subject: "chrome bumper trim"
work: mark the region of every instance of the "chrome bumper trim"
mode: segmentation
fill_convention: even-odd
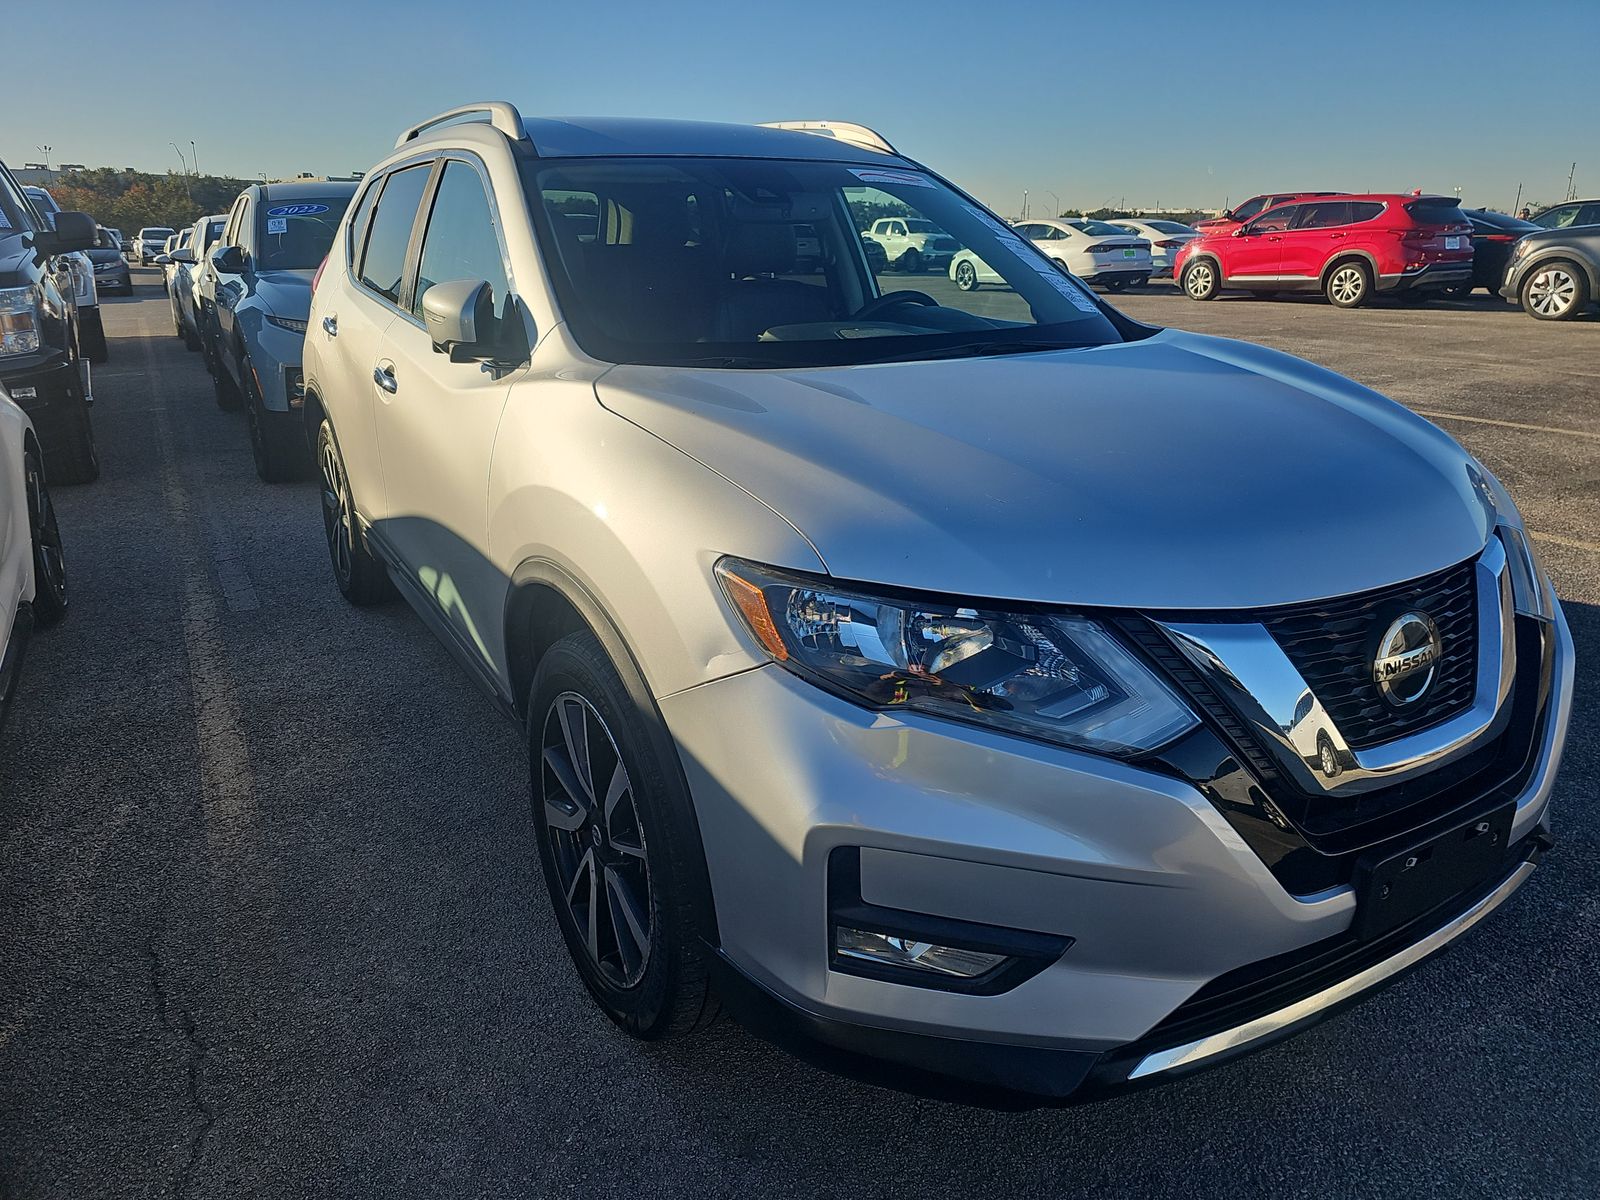
[[[1523,862],[1493,891],[1433,933],[1408,946],[1398,954],[1298,1002],[1234,1028],[1144,1057],[1127,1078],[1131,1080],[1185,1067],[1245,1047],[1311,1019],[1324,1010],[1361,994],[1425,959],[1466,932],[1511,896],[1535,870],[1533,862]]]

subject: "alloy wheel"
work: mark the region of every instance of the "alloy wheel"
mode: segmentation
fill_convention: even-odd
[[[1213,273],[1211,267],[1205,263],[1197,263],[1188,270],[1185,275],[1186,290],[1192,298],[1204,298],[1211,290],[1213,279]]]
[[[1365,289],[1365,276],[1360,268],[1353,266],[1344,266],[1335,271],[1329,282],[1330,292],[1337,303],[1344,305],[1354,304],[1361,296]]]
[[[581,695],[569,691],[558,694],[546,714],[541,741],[541,786],[544,821],[557,877],[552,891],[564,898],[565,909],[590,960],[607,982],[619,988],[634,987],[643,977],[650,958],[653,931],[647,851],[632,782],[613,735],[593,705]]]
[[[957,266],[955,280],[959,288],[964,291],[973,290],[976,286],[976,271],[972,263],[964,261]]]
[[[1565,314],[1574,304],[1577,294],[1577,281],[1569,272],[1559,267],[1550,267],[1539,270],[1528,283],[1528,304],[1539,316],[1554,317]]]
[[[337,577],[346,582],[351,576],[352,549],[354,542],[353,518],[338,453],[331,439],[324,437],[321,448],[322,506],[325,531],[331,558]]]

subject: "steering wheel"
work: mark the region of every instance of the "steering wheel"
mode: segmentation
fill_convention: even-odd
[[[886,293],[867,303],[850,316],[853,321],[876,316],[881,312],[899,305],[908,303],[928,307],[938,307],[938,301],[927,294],[916,290],[902,290]]]

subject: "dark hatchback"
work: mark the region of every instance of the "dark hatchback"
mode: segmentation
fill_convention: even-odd
[[[129,266],[116,242],[103,227],[97,230],[96,246],[87,252],[93,266],[95,281],[98,290],[104,292],[114,291],[125,295],[132,294],[131,272]]]
[[[1527,234],[1541,231],[1540,226],[1504,213],[1488,210],[1463,209],[1462,213],[1472,223],[1474,254],[1471,284],[1458,285],[1447,293],[1457,298],[1463,298],[1479,287],[1493,295],[1497,295],[1505,274],[1505,269],[1515,242]]]

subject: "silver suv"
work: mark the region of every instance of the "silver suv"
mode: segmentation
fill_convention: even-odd
[[[572,961],[604,1012],[642,1039],[688,1033],[725,1004],[754,1022],[970,1080],[1063,1097],[1173,1076],[1282,1037],[1409,968],[1502,904],[1538,862],[1573,689],[1573,642],[1513,503],[1496,479],[1443,432],[1384,397],[1304,361],[1246,344],[1139,325],[1107,306],[971,197],[863,128],[816,122],[760,128],[650,120],[529,120],[500,101],[451,111],[408,130],[363,181],[315,286],[304,356],[304,413],[323,476],[323,522],[338,588],[359,605],[398,589],[528,737],[532,838]],[[930,276],[913,291],[879,285],[858,232],[888,211],[933,224],[970,249],[1005,286],[975,293]],[[798,225],[815,234],[821,273],[796,271]]]

